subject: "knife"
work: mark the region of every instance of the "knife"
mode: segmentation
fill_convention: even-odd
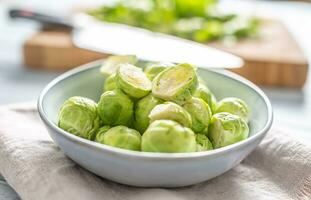
[[[208,46],[203,44],[165,34],[152,32],[148,30],[121,24],[102,22],[84,13],[79,13],[75,14],[69,19],[53,16],[46,15],[41,13],[20,9],[11,9],[8,15],[12,18],[21,18],[33,20],[50,25],[63,27],[71,29],[72,38],[74,43],[77,47],[99,52],[120,55],[135,55],[140,59],[150,61],[181,63],[190,63],[202,68],[235,68],[243,66],[243,60],[236,56],[228,53]]]

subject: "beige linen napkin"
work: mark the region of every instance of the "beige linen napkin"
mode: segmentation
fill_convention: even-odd
[[[182,200],[187,199],[195,200],[208,199],[243,199],[247,200],[264,199],[311,199],[311,148],[296,141],[279,130],[272,130],[255,150],[239,165],[221,176],[197,185],[174,189],[152,188],[137,188],[118,184],[101,178],[85,170],[66,157],[60,149],[54,144],[40,120],[34,104],[25,104],[21,105],[0,107],[0,171],[7,181],[16,191],[22,199],[31,200],[93,199],[112,199],[116,200],[123,199],[133,200],[156,199]]]

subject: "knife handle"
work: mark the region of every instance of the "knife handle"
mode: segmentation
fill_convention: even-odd
[[[61,27],[66,28],[73,29],[74,27],[70,21],[64,18],[59,17],[55,16],[52,16],[36,12],[30,11],[32,10],[18,9],[10,9],[8,14],[12,19],[19,18],[31,20],[39,22],[45,25],[48,25]]]

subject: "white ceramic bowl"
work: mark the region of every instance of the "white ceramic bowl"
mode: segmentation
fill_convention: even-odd
[[[222,70],[218,71],[198,69],[200,75],[207,83],[218,99],[230,96],[238,97],[246,101],[251,110],[250,124],[250,135],[248,139],[225,147],[210,151],[190,153],[158,153],[138,152],[120,149],[96,143],[73,135],[57,127],[57,115],[60,107],[67,98],[78,95],[90,98],[97,102],[101,94],[104,78],[99,72],[99,66],[102,61],[97,61],[69,71],[58,77],[46,86],[39,97],[38,106],[39,113],[52,138],[67,156],[86,169],[102,177],[121,183],[134,186],[151,187],[177,187],[190,185],[202,182],[208,180],[224,173],[240,163],[260,142],[271,127],[273,115],[271,105],[265,94],[256,86],[250,82],[230,72]]]

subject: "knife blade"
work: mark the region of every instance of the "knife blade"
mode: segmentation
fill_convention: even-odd
[[[169,35],[160,33],[156,33],[143,29],[120,24],[103,22],[83,13],[77,13],[69,20],[54,16],[50,16],[26,10],[12,9],[9,14],[13,18],[23,18],[35,20],[45,24],[58,25],[72,29],[72,38],[74,43],[77,47],[99,52],[121,55],[135,55],[140,59],[150,61],[181,63],[190,63],[202,68],[235,68],[243,66],[243,60],[237,56],[225,52],[199,43]]]

